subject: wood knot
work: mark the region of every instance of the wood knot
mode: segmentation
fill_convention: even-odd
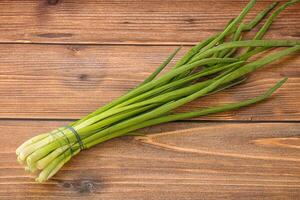
[[[77,191],[80,193],[90,193],[94,192],[96,188],[94,182],[92,181],[81,181],[79,186],[77,187]]]
[[[51,5],[56,5],[57,4],[59,0],[47,0],[48,4]]]
[[[192,24],[196,21],[194,20],[196,19],[190,18],[183,20],[187,22],[191,24]]]
[[[97,187],[100,183],[96,182],[98,181],[88,180],[74,180],[72,181],[67,181],[62,183],[61,185],[63,188],[70,189],[76,191],[80,193],[92,193],[96,191]]]
[[[88,79],[88,75],[86,74],[81,74],[80,73],[79,78],[81,81],[86,81]]]

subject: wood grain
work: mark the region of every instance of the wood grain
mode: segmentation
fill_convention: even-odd
[[[16,161],[15,148],[30,137],[66,124],[92,111],[124,93],[138,84],[158,66],[177,45],[186,45],[180,55],[193,44],[221,30],[231,18],[236,17],[247,2],[240,0],[215,0],[211,1],[199,0],[103,0],[99,1],[91,0],[78,1],[70,0],[0,0],[0,127],[2,139],[0,153],[0,199],[7,200],[73,199],[130,200],[137,199],[148,200],[152,199],[159,200],[177,199],[188,200],[200,199],[249,200],[265,199],[276,200],[297,200],[300,195],[300,91],[300,65],[299,54],[284,59],[250,76],[245,84],[239,86],[213,96],[209,96],[182,107],[182,111],[242,100],[260,94],[283,77],[289,77],[289,81],[270,99],[257,105],[231,112],[199,118],[192,122],[170,123],[142,130],[148,135],[141,137],[126,137],[115,139],[83,152],[74,158],[50,181],[44,184],[37,184],[34,180]],[[300,39],[300,8],[299,4],[284,11],[272,26],[265,38],[288,39]],[[269,0],[260,0],[249,14],[247,21],[273,1]],[[205,122],[199,120],[211,120],[216,122]]]
[[[3,44],[0,53],[1,60],[0,65],[0,118],[28,118],[61,119],[77,119],[125,93],[146,78],[167,56],[175,48],[168,46],[105,46],[83,45],[37,45]],[[252,74],[246,83],[221,93],[203,98],[183,107],[181,111],[193,110],[199,108],[233,102],[253,97],[262,93],[283,77],[290,77],[289,81],[271,99],[257,105],[236,111],[207,117],[200,119],[219,120],[283,120],[300,120],[300,91],[300,65],[299,54],[295,54]],[[185,49],[179,54],[184,53]]]
[[[1,0],[0,5],[0,42],[27,43],[80,43],[85,44],[89,43],[100,44],[193,44],[201,39],[203,39],[217,31],[221,31],[228,21],[237,16],[244,6],[246,5],[247,1],[239,1],[215,0],[211,1],[201,0],[191,0],[187,1],[175,0],[128,0],[116,1],[104,0],[100,1],[90,0],[81,1],[67,0],[54,1],[48,0],[42,0],[38,1],[34,0]],[[284,38],[295,39],[299,38],[300,22],[300,6],[294,6],[287,9],[280,17],[271,28],[269,37],[274,38]],[[250,12],[247,20],[251,19],[261,10],[274,1],[268,0],[260,0]]]
[[[300,194],[300,137],[300,123],[294,123],[171,123],[150,128],[144,129],[144,132],[151,134],[140,137],[126,137],[110,141],[83,152],[74,158],[50,181],[44,184],[38,184],[33,181],[33,177],[24,172],[21,166],[16,163],[14,151],[20,143],[40,132],[47,131],[67,123],[67,121],[25,121],[1,120],[0,129],[5,131],[0,155],[0,199],[39,199],[47,196],[47,199],[56,199],[61,197],[68,199],[154,199],[160,200],[177,199],[238,199],[242,196],[244,200],[257,199],[297,199]]]

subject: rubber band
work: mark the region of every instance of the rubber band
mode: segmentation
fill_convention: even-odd
[[[60,128],[56,129],[49,134],[55,141],[59,143],[61,147],[65,146],[58,140],[62,137],[57,135],[59,133],[61,133],[62,134],[64,139],[65,139],[65,141],[69,143],[69,147],[71,155],[73,154],[73,151],[72,146],[68,138],[63,132],[64,131],[62,131],[58,129]],[[63,152],[64,158],[68,157],[66,155],[66,151]]]
[[[66,139],[69,145],[69,148],[70,150],[72,156],[74,152],[72,148],[72,145],[69,139],[63,131],[64,130],[60,130],[60,128],[56,129],[61,133],[63,134],[63,135]],[[66,131],[66,128],[65,129]]]
[[[81,150],[84,150],[85,148],[85,147],[81,139],[81,138],[75,129],[71,126],[64,126],[71,131],[75,136],[77,139],[77,141]]]

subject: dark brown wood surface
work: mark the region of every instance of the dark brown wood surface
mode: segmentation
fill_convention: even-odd
[[[0,123],[1,130],[5,130],[0,156],[1,178],[0,198],[4,199],[17,197],[21,199],[25,197],[32,199],[80,198],[85,199],[157,199],[161,200],[174,199],[278,199],[298,199],[300,188],[300,155],[299,151],[300,141],[299,135],[300,123],[201,123],[197,122],[171,123],[147,129],[145,132],[150,134],[146,136],[119,138],[97,146],[75,157],[50,181],[44,184],[35,183],[32,176],[28,175],[20,165],[15,162],[15,146],[36,133],[50,130],[67,122],[63,121],[59,122],[51,121],[5,120]],[[15,140],[11,139],[13,134]]]
[[[43,0],[39,1],[31,0],[1,0],[0,5],[1,10],[0,19],[0,41],[7,42],[30,43],[72,43],[121,44],[147,44],[151,45],[156,44],[192,44],[218,31],[221,31],[228,21],[237,16],[247,2],[239,0],[230,1],[226,0],[213,0],[211,1],[201,0],[101,0],[103,1],[91,0],[78,1],[72,0],[57,0],[56,3],[48,3],[56,1],[50,0]],[[294,39],[299,38],[299,33],[300,25],[299,24],[300,6],[295,6],[288,9],[271,29],[269,36],[275,38],[282,37]],[[257,13],[272,2],[272,0],[261,0],[250,13],[247,19],[253,18]]]
[[[2,137],[0,155],[0,199],[131,199],[154,199],[158,200],[173,199],[195,200],[202,199],[280,199],[298,200],[300,195],[300,64],[299,53],[281,60],[251,75],[244,84],[213,96],[209,96],[185,106],[182,111],[242,100],[260,94],[283,77],[289,77],[288,82],[270,99],[257,105],[235,111],[195,119],[187,121],[162,125],[145,129],[146,136],[120,138],[107,142],[80,154],[73,159],[50,181],[44,184],[35,183],[33,178],[16,162],[15,149],[25,140],[37,134],[65,124],[86,114],[124,93],[139,83],[148,75],[179,45],[185,45],[178,58],[193,44],[223,29],[228,20],[236,16],[248,1],[237,0],[231,1],[175,0],[125,0],[111,1],[39,0],[0,0],[0,128]],[[300,39],[300,3],[284,11],[272,26],[266,38],[287,39]],[[250,13],[247,21],[273,1],[261,0]]]
[[[0,55],[3,59],[0,63],[0,95],[0,118],[17,118],[76,119],[121,95],[145,79],[165,58],[175,48],[168,46],[109,46],[69,45],[3,44],[0,50]],[[300,107],[295,104],[300,98],[300,61],[299,54],[288,57],[257,72],[249,77],[247,83],[221,93],[207,97],[183,107],[181,110],[194,110],[198,108],[238,101],[259,95],[285,76],[290,78],[286,85],[279,90],[274,97],[256,106],[213,116],[204,117],[200,119],[229,120],[262,120],[266,121],[283,120],[300,120]]]

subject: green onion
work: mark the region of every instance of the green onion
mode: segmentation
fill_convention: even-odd
[[[287,7],[299,2],[299,0],[294,0],[280,6],[267,20],[253,39],[244,39],[243,32],[252,30],[277,6],[277,2],[271,4],[248,23],[242,22],[246,15],[257,1],[251,0],[238,17],[230,21],[222,32],[210,37],[192,48],[167,72],[162,75],[162,72],[181,48],[176,49],[148,78],[136,87],[119,98],[107,104],[88,115],[64,127],[60,127],[50,132],[38,135],[28,140],[19,146],[16,151],[18,163],[23,164],[26,171],[38,173],[36,181],[41,182],[46,181],[56,174],[72,157],[89,148],[113,138],[128,135],[140,135],[135,132],[142,128],[163,123],[222,112],[229,111],[254,104],[264,100],[270,96],[286,82],[287,78],[283,79],[265,93],[257,97],[239,102],[182,113],[177,113],[175,109],[201,97],[214,94],[243,83],[247,79],[247,75],[267,65],[295,52],[300,51],[300,40],[262,40],[274,19]],[[251,56],[277,48],[282,47],[277,52],[268,54],[261,58],[248,61]],[[238,49],[245,49],[239,53]]]

